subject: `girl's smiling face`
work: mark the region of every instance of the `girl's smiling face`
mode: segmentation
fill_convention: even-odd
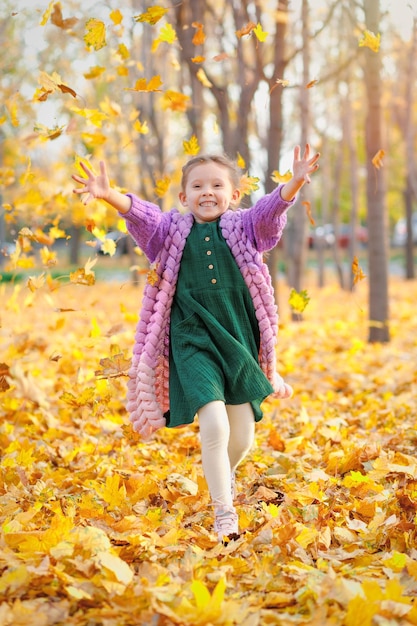
[[[228,169],[224,166],[212,161],[195,165],[188,173],[184,190],[178,195],[181,202],[194,216],[196,223],[202,223],[214,221],[219,217],[233,204],[237,203],[241,195],[239,190],[234,186]]]

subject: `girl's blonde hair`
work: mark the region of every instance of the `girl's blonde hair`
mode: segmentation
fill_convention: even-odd
[[[237,165],[235,162],[225,155],[211,154],[202,154],[204,155],[199,155],[192,158],[182,167],[182,174],[181,185],[182,191],[185,191],[188,175],[193,168],[201,164],[213,162],[227,169],[233,186],[239,190],[240,186],[241,174]]]

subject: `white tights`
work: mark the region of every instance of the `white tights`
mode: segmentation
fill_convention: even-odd
[[[228,507],[233,506],[231,488],[231,475],[249,451],[253,443],[255,430],[255,423],[253,410],[249,403],[238,405],[226,405],[221,401],[213,401],[203,406],[198,413],[201,443],[203,471],[207,482],[212,501],[217,505]]]

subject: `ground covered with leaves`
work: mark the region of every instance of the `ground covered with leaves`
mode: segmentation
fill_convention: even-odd
[[[124,406],[127,368],[140,299],[139,291],[126,284],[68,285],[53,292],[1,285],[0,424],[0,625],[77,626],[264,625],[417,625],[417,454],[417,282],[391,282],[391,343],[384,345],[367,344],[366,281],[352,294],[334,288],[309,289],[310,300],[302,322],[292,322],[283,309],[279,348],[280,370],[295,389],[294,399],[265,403],[265,417],[257,426],[256,445],[239,471],[237,505],[242,535],[225,546],[219,545],[212,531],[213,514],[201,468],[197,426],[174,431],[164,430],[148,443],[138,442],[128,426]]]

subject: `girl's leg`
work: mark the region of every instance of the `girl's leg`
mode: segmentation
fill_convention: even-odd
[[[233,474],[239,464],[247,455],[253,444],[255,432],[255,422],[253,410],[250,403],[246,403],[239,405],[226,405],[230,428],[230,432],[228,448],[228,453],[231,471]]]
[[[226,411],[225,404],[221,401],[213,401],[200,408],[198,413],[201,443],[203,472],[205,476],[213,503],[228,507],[232,506],[232,500],[230,487],[231,481],[231,468],[228,453],[228,449],[230,434],[230,429],[228,415]]]
[[[214,529],[218,536],[219,541],[223,541],[225,536],[238,535],[238,517],[233,505],[233,500],[231,490],[231,470],[228,452],[228,448],[230,433],[229,421],[225,406],[222,401],[213,401],[202,407],[198,412],[201,443],[203,470],[214,506],[215,516]]]

